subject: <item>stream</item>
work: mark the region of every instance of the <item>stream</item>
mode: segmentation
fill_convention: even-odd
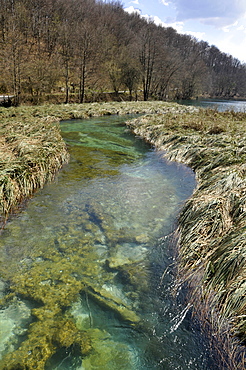
[[[243,101],[237,100],[213,99],[204,99],[200,98],[202,99],[192,100],[188,100],[178,101],[179,104],[184,105],[190,105],[198,107],[207,108],[213,109],[218,111],[219,112],[232,111],[237,112],[241,112],[245,113],[246,111],[246,101],[242,100]]]
[[[6,357],[15,364],[18,357],[32,369],[59,370],[82,370],[97,369],[106,370],[185,369],[202,370],[216,369],[206,340],[199,331],[199,324],[192,317],[192,307],[183,305],[183,292],[173,293],[175,274],[175,249],[174,234],[178,212],[195,187],[195,177],[193,172],[185,166],[164,160],[163,152],[155,151],[148,145],[131,134],[123,122],[131,117],[108,116],[86,120],[61,121],[62,135],[68,146],[71,157],[69,163],[59,173],[55,180],[36,193],[23,210],[8,222],[1,235],[0,244],[1,275],[0,280],[0,298],[4,299],[0,312],[0,360]],[[40,351],[43,355],[38,359]]]

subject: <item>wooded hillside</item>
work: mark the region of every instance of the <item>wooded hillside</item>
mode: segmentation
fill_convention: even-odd
[[[17,103],[26,102],[37,104],[47,100],[54,102],[73,102],[96,101],[107,98],[105,93],[113,93],[114,99],[119,99],[119,91],[128,91],[129,95],[123,99],[134,99],[138,97],[145,100],[151,99],[187,99],[201,95],[226,98],[246,96],[246,66],[238,60],[203,41],[199,42],[191,36],[178,34],[174,29],[157,26],[150,20],[143,19],[137,13],[129,14],[123,10],[123,5],[116,1],[106,3],[95,0],[0,0],[0,94],[10,93],[17,96]]]

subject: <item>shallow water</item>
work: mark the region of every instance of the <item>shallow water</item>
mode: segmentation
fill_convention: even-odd
[[[180,104],[185,105],[189,105],[206,108],[214,109],[220,112],[229,111],[241,112],[245,113],[246,111],[246,101],[227,100],[219,99],[207,99],[201,100],[203,99],[199,99],[197,100],[189,100],[179,101]]]
[[[11,221],[2,233],[0,243],[1,268],[0,295],[4,300],[0,315],[0,356],[13,364],[11,369],[15,369],[17,358],[32,368],[38,365],[46,370],[119,369],[129,370],[156,369],[216,369],[210,357],[205,338],[200,335],[198,327],[191,319],[191,307],[182,305],[181,293],[175,298],[172,293],[174,278],[174,259],[172,237],[178,212],[185,200],[191,195],[195,185],[194,175],[190,169],[164,160],[163,153],[154,151],[146,144],[129,133],[124,124],[125,117],[113,116],[80,121],[65,121],[61,123],[62,134],[68,144],[71,155],[70,163],[64,167],[53,183],[49,184],[29,201],[27,208]]]

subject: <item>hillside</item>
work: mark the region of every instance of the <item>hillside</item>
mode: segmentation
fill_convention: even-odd
[[[0,6],[0,77],[0,94],[14,94],[16,98],[15,104],[23,103],[36,104],[48,101],[53,103],[116,100],[154,99],[159,100],[187,99],[201,95],[228,98],[246,97],[246,67],[236,59],[203,41],[199,42],[191,36],[178,34],[173,28],[157,26],[150,20],[143,19],[136,13],[131,15],[124,11],[121,3],[117,1],[105,2],[94,0],[0,0]]]

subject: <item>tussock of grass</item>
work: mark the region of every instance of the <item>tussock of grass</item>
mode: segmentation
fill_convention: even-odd
[[[221,344],[225,339],[225,330],[230,329],[228,337],[227,357],[222,359],[222,366],[227,366],[234,369],[244,368],[244,361],[245,351],[240,346],[235,350],[233,338],[238,338],[241,344],[246,345],[246,185],[245,181],[246,157],[246,114],[230,112],[219,113],[211,110],[201,110],[193,113],[158,115],[141,117],[130,122],[129,125],[135,133],[153,144],[158,148],[166,150],[166,156],[170,159],[185,163],[195,170],[198,182],[192,198],[188,200],[179,217],[179,244],[180,248],[179,263],[179,274],[181,282],[185,281],[189,283],[192,288],[192,294],[190,298],[195,307],[202,313],[205,320],[209,321],[218,338],[222,335]]]
[[[44,119],[36,120],[32,117],[21,120],[16,120],[12,118],[2,118],[0,130],[1,131],[0,150],[0,211],[3,223],[11,211],[24,199],[31,196],[36,189],[43,187],[46,182],[51,180],[59,169],[68,159],[68,154],[60,133],[58,124],[52,119]]]

